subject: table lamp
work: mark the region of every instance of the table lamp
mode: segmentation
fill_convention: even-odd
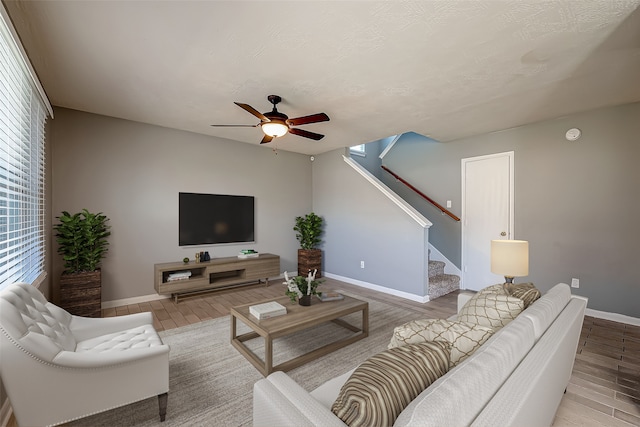
[[[512,283],[515,276],[524,276],[528,275],[529,265],[529,260],[528,241],[518,240],[491,240],[491,272],[505,276],[505,283]]]

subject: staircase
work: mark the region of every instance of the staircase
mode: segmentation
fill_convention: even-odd
[[[446,274],[444,273],[445,263],[442,261],[435,261],[429,260],[428,265],[429,288],[428,291],[429,300],[433,300],[437,298],[459,289],[460,277],[456,275]]]

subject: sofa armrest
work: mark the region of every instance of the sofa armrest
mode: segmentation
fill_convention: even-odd
[[[345,427],[346,425],[326,407],[316,400],[312,396],[285,373],[278,371],[255,383],[253,393],[253,427],[268,426],[297,427],[310,426]]]
[[[514,426],[531,427],[552,425],[556,413],[571,376],[583,323],[587,302],[586,298],[573,296],[568,304],[525,357],[514,371],[474,420],[471,426]]]
[[[462,308],[475,294],[474,292],[463,291],[458,294],[457,307],[457,312],[459,313]]]

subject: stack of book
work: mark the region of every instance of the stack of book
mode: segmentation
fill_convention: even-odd
[[[322,301],[329,301],[340,300],[345,299],[343,295],[334,291],[329,291],[325,292],[322,292],[318,294],[318,298]]]
[[[167,282],[182,280],[186,280],[190,278],[192,274],[191,271],[186,270],[188,271],[183,271],[172,273],[169,274],[167,278]]]
[[[260,254],[256,251],[252,249],[243,249],[245,250],[241,250],[238,255],[238,258],[247,258],[258,257],[259,255]]]
[[[252,306],[249,307],[250,314],[257,318],[258,320],[262,320],[286,314],[287,312],[286,307],[285,307],[277,302],[274,301],[265,303]]]

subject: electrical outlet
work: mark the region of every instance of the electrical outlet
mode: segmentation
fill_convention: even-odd
[[[360,263],[360,268],[363,269],[365,268],[365,262],[362,260]]]
[[[574,288],[579,288],[579,279],[575,278],[572,278],[571,283],[571,287]]]

